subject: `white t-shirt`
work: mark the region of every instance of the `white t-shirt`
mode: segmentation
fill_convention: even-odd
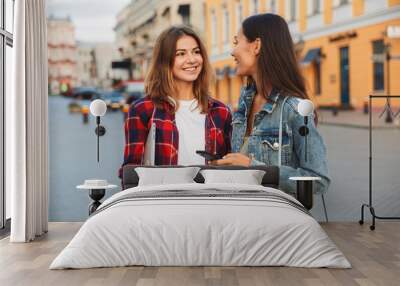
[[[200,107],[196,107],[198,103],[196,99],[191,100],[179,100],[179,108],[175,114],[175,119],[179,134],[178,165],[205,165],[205,159],[196,153],[196,150],[205,150],[205,119],[206,115],[200,113]]]

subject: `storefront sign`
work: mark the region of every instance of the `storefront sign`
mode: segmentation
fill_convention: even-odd
[[[356,31],[352,31],[350,32],[342,33],[334,35],[330,37],[329,36],[329,41],[332,42],[341,41],[339,40],[349,39],[357,37],[357,33]]]

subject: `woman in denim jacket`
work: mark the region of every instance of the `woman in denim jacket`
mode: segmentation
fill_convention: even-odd
[[[308,123],[309,133],[307,138],[308,142],[307,159],[305,161],[305,138],[299,134],[299,128],[304,125],[304,117],[298,113],[297,107],[300,101],[308,98],[303,77],[300,72],[296,59],[290,34],[285,20],[278,15],[270,14],[258,14],[245,19],[240,30],[234,40],[235,45],[232,54],[237,65],[237,75],[242,76],[247,76],[248,84],[241,91],[238,108],[233,117],[232,152],[214,163],[218,165],[241,165],[245,166],[256,165],[280,165],[280,189],[294,194],[297,183],[288,179],[293,176],[319,176],[321,180],[315,182],[314,189],[316,193],[325,192],[328,188],[330,181],[327,168],[326,149],[322,138],[316,128],[317,119],[316,114],[310,116]],[[281,152],[280,150],[279,137],[280,121],[282,125]],[[281,157],[279,161],[279,153],[281,153]]]

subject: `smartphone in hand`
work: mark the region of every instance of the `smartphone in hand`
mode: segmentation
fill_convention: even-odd
[[[196,154],[197,154],[205,158],[207,160],[205,161],[210,161],[217,160],[222,158],[221,156],[216,154],[212,154],[206,151],[198,150],[197,149]]]

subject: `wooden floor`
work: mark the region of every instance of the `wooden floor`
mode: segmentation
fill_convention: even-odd
[[[31,285],[66,285],[70,286],[81,285],[135,285],[139,286],[165,285],[169,286],[188,285],[225,285],[229,286],[240,285],[354,285],[400,285],[400,222],[378,222],[376,230],[371,232],[367,225],[361,226],[356,223],[334,223],[324,224],[323,227],[349,260],[354,268],[348,270],[328,269],[311,269],[280,267],[132,267],[77,270],[48,270],[49,264],[79,229],[82,223],[50,223],[49,233],[43,237],[31,243],[25,244],[10,244],[8,238],[0,240],[0,285],[4,286]]]

